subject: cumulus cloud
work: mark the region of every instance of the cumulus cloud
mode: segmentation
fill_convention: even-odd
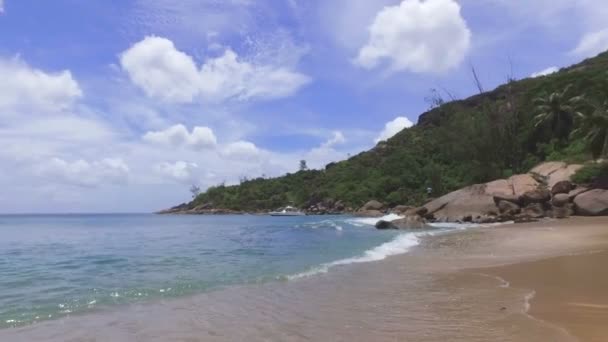
[[[261,151],[257,148],[255,144],[247,141],[238,141],[229,144],[224,147],[221,151],[221,155],[228,158],[239,159],[251,159],[255,158],[259,156]]]
[[[0,83],[0,114],[13,111],[23,110],[42,109],[46,111],[58,111],[66,109],[77,99],[82,96],[82,90],[72,76],[71,72],[66,70],[54,73],[49,73],[31,67],[17,57],[9,60],[4,60],[0,59],[0,75],[2,75],[2,80]]]
[[[332,137],[325,142],[320,146],[323,148],[332,148],[337,145],[343,144],[347,141],[346,140],[342,132],[340,131],[336,131],[332,132]]]
[[[192,183],[195,177],[195,173],[198,168],[198,164],[182,161],[178,161],[174,163],[165,162],[155,165],[155,171],[159,174],[181,183]]]
[[[52,159],[40,165],[37,170],[39,175],[48,178],[53,181],[84,187],[95,187],[106,184],[122,184],[126,182],[128,178],[130,170],[126,163],[121,159],[116,159],[108,158],[91,162],[81,159],[71,162],[65,160],[60,158],[52,158]]]
[[[227,49],[222,56],[209,59],[199,68],[192,57],[178,50],[170,39],[158,37],[148,37],[135,44],[121,55],[121,66],[127,73],[134,84],[142,89],[148,97],[158,98],[164,101],[174,103],[190,103],[198,99],[218,102],[230,99],[240,100],[259,99],[269,99],[290,96],[303,86],[310,82],[310,78],[286,66],[276,65],[258,64],[242,60],[234,51]]]
[[[413,123],[409,119],[405,117],[398,117],[391,121],[386,124],[384,130],[380,134],[375,140],[375,144],[389,139],[404,129],[412,127]]]
[[[213,132],[210,128],[197,126],[193,128],[191,134],[183,124],[178,124],[161,131],[152,131],[148,132],[143,136],[143,140],[148,142],[170,146],[177,147],[189,147],[195,149],[200,149],[213,147],[217,145],[217,140]]]
[[[553,66],[551,67],[549,67],[541,71],[533,73],[530,77],[534,78],[538,77],[545,76],[552,74],[560,70],[558,69],[560,68]]]
[[[608,49],[608,28],[598,31],[585,34],[580,41],[578,45],[572,52],[574,54],[578,56],[585,57],[592,57]]]
[[[386,62],[391,71],[434,72],[442,72],[457,66],[462,62],[470,47],[471,33],[460,12],[461,8],[455,0],[403,0],[399,5],[386,7],[377,14],[374,21],[369,28],[369,41],[360,49],[354,63],[367,69],[373,69]]]

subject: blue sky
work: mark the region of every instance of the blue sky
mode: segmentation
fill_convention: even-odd
[[[116,1],[94,0],[0,0],[0,159],[0,212],[147,212],[188,200],[191,183],[206,187],[223,182],[231,185],[243,177],[275,176],[296,170],[300,159],[317,168],[369,148],[415,122],[429,105],[425,101],[431,88],[444,88],[463,99],[476,91],[468,68],[474,64],[486,89],[491,89],[504,81],[510,72],[509,59],[516,79],[548,73],[608,49],[608,8],[600,0],[330,0],[134,0]]]

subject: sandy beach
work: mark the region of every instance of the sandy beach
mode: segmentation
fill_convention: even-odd
[[[460,232],[428,237],[410,252],[381,261],[340,267],[329,272],[297,280],[235,287],[190,297],[137,305],[45,322],[26,327],[0,330],[1,341],[320,341],[603,341],[608,334],[608,279],[601,270],[608,257],[608,218],[577,218],[568,220],[472,229]]]

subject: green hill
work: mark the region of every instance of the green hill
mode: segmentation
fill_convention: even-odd
[[[193,208],[207,203],[210,207],[244,211],[257,211],[273,209],[289,203],[302,208],[324,201],[331,207],[335,201],[340,201],[346,207],[357,208],[372,198],[390,204],[418,205],[426,200],[467,185],[484,182],[528,170],[543,160],[581,161],[591,159],[587,144],[580,138],[570,138],[566,133],[576,128],[577,123],[567,121],[561,129],[554,120],[538,126],[534,122],[540,110],[534,99],[567,89],[567,97],[584,95],[585,102],[576,109],[584,113],[593,112],[593,103],[603,103],[608,97],[608,52],[548,76],[512,81],[493,90],[466,99],[445,103],[438,98],[436,107],[421,115],[417,125],[400,133],[370,150],[344,161],[327,165],[324,170],[302,171],[272,179],[252,179],[235,186],[220,186],[212,187],[182,208]]]

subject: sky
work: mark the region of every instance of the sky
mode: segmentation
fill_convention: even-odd
[[[608,49],[608,8],[603,0],[131,0],[117,1],[95,0],[0,0],[0,209],[4,213],[150,212],[190,200],[190,185],[206,188],[218,184],[237,184],[241,178],[270,177],[296,171],[303,158],[312,169],[352,156],[416,123],[419,115],[429,108],[431,89],[463,99],[477,92],[469,70],[473,64],[486,90],[492,89],[509,78],[540,77]]]

